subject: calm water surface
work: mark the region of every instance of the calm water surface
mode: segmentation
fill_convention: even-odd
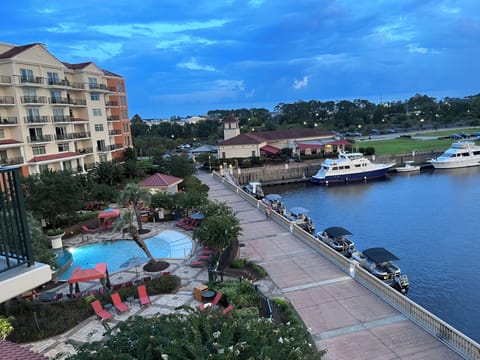
[[[307,183],[284,186],[265,187],[265,193],[279,193],[286,207],[302,206],[308,209],[318,231],[330,226],[342,226],[354,233],[351,237],[359,250],[377,246],[385,247],[400,258],[399,265],[410,281],[409,297],[416,302],[476,341],[480,343],[480,241],[479,237],[480,193],[480,168],[428,171],[415,174],[390,174],[387,180],[363,184],[329,187],[316,186]]]

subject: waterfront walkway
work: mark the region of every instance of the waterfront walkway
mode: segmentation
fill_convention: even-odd
[[[335,266],[314,249],[292,235],[284,228],[272,220],[266,219],[265,214],[243,199],[233,191],[214,179],[210,174],[200,173],[197,177],[210,187],[209,198],[226,203],[232,208],[239,219],[243,234],[239,238],[241,246],[241,257],[250,259],[264,267],[269,275],[269,280],[259,282],[259,288],[271,297],[284,297],[290,301],[310,331],[319,349],[328,349],[325,360],[360,359],[462,359],[459,355],[415,324],[377,296],[365,288]]]

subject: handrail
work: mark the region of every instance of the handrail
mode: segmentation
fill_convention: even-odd
[[[381,298],[397,310],[454,351],[465,358],[472,359],[480,359],[480,344],[467,336],[399,292],[375,277],[371,274],[359,266],[357,262],[348,259],[329,247],[321,241],[291,222],[281,215],[272,211],[271,218],[284,227],[288,229],[292,234],[300,239],[310,246],[336,266],[349,275],[356,281]],[[259,209],[265,210],[266,205],[245,192],[240,187],[227,181],[222,177],[216,173],[212,173],[213,178],[222,183]]]

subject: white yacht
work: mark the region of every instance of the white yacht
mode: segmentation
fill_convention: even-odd
[[[317,173],[309,180],[313,183],[324,185],[333,184],[354,182],[363,181],[385,177],[387,171],[395,165],[395,162],[387,163],[373,163],[361,153],[351,153],[339,152],[337,159],[326,159]]]
[[[428,161],[437,169],[447,169],[467,167],[478,166],[480,165],[480,146],[476,144],[472,141],[459,141],[453,143],[443,154],[435,159]]]

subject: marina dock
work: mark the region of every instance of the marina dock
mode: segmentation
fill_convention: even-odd
[[[262,209],[241,196],[234,186],[205,173],[199,173],[198,178],[210,187],[209,197],[214,200],[227,203],[232,207],[240,221],[243,233],[239,239],[242,246],[240,256],[252,260],[266,269],[275,287],[265,289],[261,280],[258,284],[262,292],[272,297],[285,298],[292,304],[308,328],[318,349],[328,349],[324,359],[461,359],[480,359],[480,350],[477,344],[467,338],[463,351],[448,345],[447,335],[441,331],[434,336],[412,320],[408,314],[400,311],[384,299],[363,285],[350,274],[342,270],[313,246],[295,235],[284,226],[273,219],[266,219]]]

